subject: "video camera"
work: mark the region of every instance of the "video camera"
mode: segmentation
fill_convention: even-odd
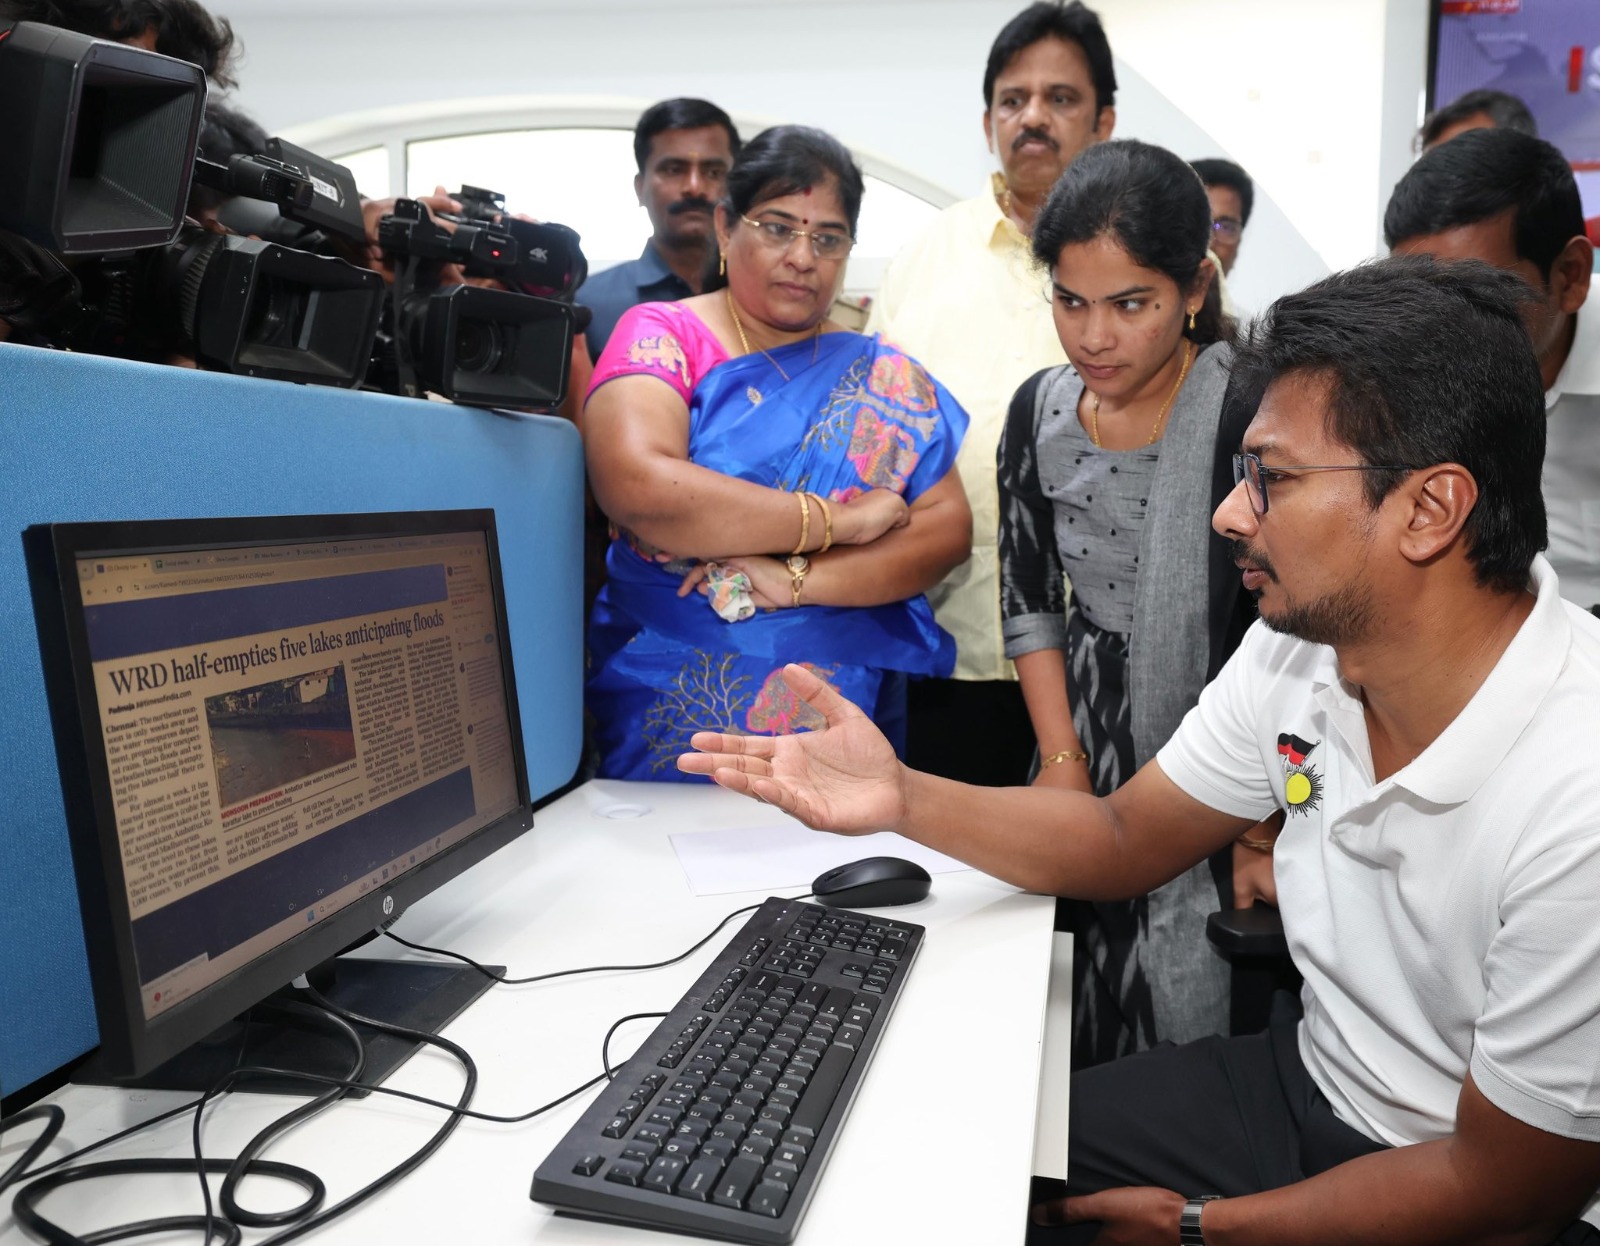
[[[383,387],[407,394],[426,389],[459,402],[498,406],[547,406],[559,404],[567,383],[573,334],[586,317],[569,300],[585,269],[575,232],[561,227],[451,214],[452,230],[439,223],[419,200],[400,199],[378,225],[379,244],[395,268],[389,311],[381,328],[375,368]],[[553,259],[548,250],[523,245],[507,224],[529,227],[559,239],[567,252]],[[558,291],[567,301],[470,284],[475,278],[521,288],[558,276]],[[468,283],[444,285],[442,280],[447,265],[458,265]]]
[[[204,113],[205,75],[185,62],[35,23],[0,24],[0,115],[31,120],[0,153],[0,317],[39,344],[156,361],[192,358],[206,366],[261,377],[417,394],[428,389],[462,403],[525,407],[556,406],[564,396],[573,331],[582,311],[569,302],[586,269],[576,233],[557,224],[505,229],[482,218],[498,214],[496,197],[483,192],[453,232],[408,208],[384,219],[384,248],[402,259],[392,293],[380,274],[335,256],[364,253],[366,238],[359,197],[349,171],[275,138],[261,156],[236,155],[225,165],[210,163],[195,149]],[[235,233],[217,232],[185,218],[191,181],[230,196],[217,218]],[[443,285],[447,263],[527,292]]]

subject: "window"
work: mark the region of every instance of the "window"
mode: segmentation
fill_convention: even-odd
[[[591,272],[636,257],[649,233],[649,221],[633,195],[632,125],[642,105],[626,104],[581,109],[516,109],[456,116],[417,115],[388,122],[382,131],[334,120],[288,136],[350,167],[363,194],[378,199],[395,192],[395,171],[403,169],[405,194],[430,194],[440,185],[453,192],[465,184],[504,193],[507,210],[569,225],[580,232]],[[881,279],[883,268],[899,247],[955,197],[906,171],[860,153],[866,183],[856,245],[846,275],[846,295],[870,295]],[[736,117],[743,131],[756,133],[762,126]]]

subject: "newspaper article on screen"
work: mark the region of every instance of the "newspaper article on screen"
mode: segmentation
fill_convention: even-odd
[[[80,560],[79,574],[104,746],[146,1016],[154,1016],[339,908],[506,813],[518,800],[488,554],[482,532]]]

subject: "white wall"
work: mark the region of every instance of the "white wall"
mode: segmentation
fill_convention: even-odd
[[[993,164],[981,137],[981,78],[988,45],[1021,0],[679,0],[469,0],[443,5],[431,0],[215,0],[216,10],[232,18],[246,50],[238,102],[273,132],[343,113],[420,101],[531,94],[625,96],[645,102],[675,94],[706,95],[734,112],[815,123],[960,195],[976,193]],[[1251,171],[1260,189],[1232,286],[1242,304],[1258,309],[1277,294],[1374,253],[1383,202],[1409,158],[1408,142],[1425,68],[1424,0],[1341,0],[1335,5],[1275,0],[1103,0],[1098,4],[1119,62],[1118,134],[1159,142],[1188,157],[1227,154]],[[551,169],[551,179],[583,177],[582,169]]]

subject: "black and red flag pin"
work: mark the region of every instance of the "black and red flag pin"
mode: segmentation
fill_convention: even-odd
[[[1309,743],[1291,733],[1280,733],[1278,737],[1277,751],[1293,765],[1298,766],[1303,765],[1306,759],[1321,741]]]

